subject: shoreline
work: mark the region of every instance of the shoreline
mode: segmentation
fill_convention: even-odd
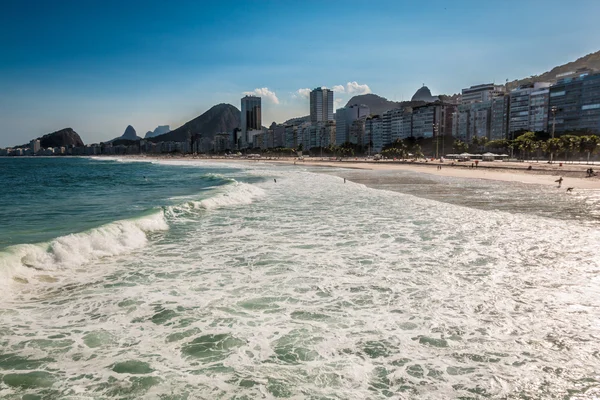
[[[238,158],[183,157],[185,156],[171,157],[127,155],[115,157],[148,160],[197,161],[251,164],[255,163],[279,165],[355,169],[378,171],[407,171],[449,177],[475,179],[484,179],[500,181],[553,186],[558,186],[555,181],[562,176],[563,180],[561,188],[600,190],[600,176],[586,177],[586,170],[595,165],[579,164],[564,164],[556,163],[552,164],[533,162],[501,162],[497,161],[479,162],[479,166],[471,168],[471,162],[459,163],[446,160],[444,163],[434,162],[351,160],[337,161],[320,159],[315,157],[302,160],[295,158],[264,158],[256,159]],[[441,165],[441,169],[436,168]],[[531,165],[531,170],[527,169]]]

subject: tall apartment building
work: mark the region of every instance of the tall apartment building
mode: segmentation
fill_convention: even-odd
[[[510,92],[510,102],[509,131],[511,138],[516,131],[534,130],[531,123],[531,94],[535,91],[543,90],[549,88],[550,84],[543,82],[524,85]]]
[[[365,134],[365,125],[367,116],[362,116],[355,120],[350,124],[349,139],[350,143],[357,144],[363,146],[368,146],[368,141]]]
[[[510,96],[507,94],[492,97],[491,110],[490,131],[488,139],[491,140],[499,140],[506,139],[509,125],[510,107]]]
[[[406,139],[412,135],[412,109],[408,107],[404,109],[394,109],[387,111],[383,114],[383,128],[382,139],[383,145],[389,144],[399,139]]]
[[[30,151],[31,151],[33,155],[34,155],[41,151],[39,150],[41,149],[40,140],[35,139],[30,141]]]
[[[484,137],[488,139],[501,139],[506,137],[509,98],[505,94],[504,86],[492,84],[483,84],[470,87],[462,90],[462,98],[461,105],[458,106],[452,123],[454,136],[463,141],[470,142],[476,137],[480,138]]]
[[[498,95],[505,92],[505,89],[503,85],[496,85],[492,83],[484,84],[472,86],[468,88],[463,89],[462,92],[461,104],[470,104],[488,101],[489,100]]]
[[[350,134],[350,129],[352,122],[360,118],[365,118],[370,114],[369,106],[355,104],[348,107],[344,107],[336,110],[336,144],[338,146],[351,141]]]
[[[384,123],[384,119],[379,115],[374,115],[367,118],[365,122],[365,136],[368,144],[371,143],[371,152],[376,153],[381,152],[384,145],[388,143],[383,140]]]
[[[538,89],[534,89],[530,94],[529,107],[529,130],[534,131],[532,132],[546,131],[548,123],[549,97],[549,87],[543,87]]]
[[[456,109],[456,105],[440,102],[436,102],[425,105],[412,108],[412,128],[411,135],[416,138],[420,137],[429,138],[434,137],[436,133],[441,136],[444,135],[451,135],[452,131],[452,116]]]
[[[554,116],[549,112],[548,125],[548,132],[552,131],[553,120],[556,124],[555,132],[559,134],[576,131],[588,131],[594,133],[600,133],[600,73],[592,74],[585,72],[577,76],[564,78],[560,80],[554,85],[550,87],[549,94],[549,110],[555,109],[556,111]]]
[[[333,118],[334,91],[320,87],[310,91],[310,119],[312,123],[331,121],[335,118]]]
[[[255,131],[262,131],[261,110],[261,98],[256,96],[249,96],[247,95],[241,99],[241,127],[242,133],[241,138],[243,143],[241,147],[246,147],[251,144],[254,136],[260,133]]]

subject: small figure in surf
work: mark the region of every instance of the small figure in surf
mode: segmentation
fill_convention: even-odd
[[[566,192],[573,192],[571,191],[575,188],[574,187],[570,187],[568,188],[567,188]]]
[[[562,176],[558,179],[559,180],[554,181],[558,183],[558,188],[560,188],[562,184],[563,179]]]
[[[274,183],[277,183],[276,179],[274,177]]]

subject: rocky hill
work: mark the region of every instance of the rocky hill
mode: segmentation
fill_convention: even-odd
[[[169,125],[165,125],[163,126],[159,126],[152,131],[148,131],[145,135],[146,139],[164,134],[170,132],[170,127]]]
[[[388,100],[386,98],[373,94],[365,94],[352,97],[347,103],[345,107],[355,104],[362,104],[367,105],[370,109],[370,113],[374,115],[378,114],[380,115],[389,110],[393,109],[411,107],[426,104],[424,101],[414,101],[396,102]]]
[[[201,115],[178,128],[165,134],[147,139],[154,142],[169,141],[187,141],[193,135],[199,134],[206,138],[213,139],[215,134],[221,132],[231,132],[235,128],[239,127],[241,123],[240,118],[240,111],[232,105],[223,103],[214,106],[210,109]]]
[[[555,67],[550,70],[539,75],[533,75],[527,78],[512,81],[507,83],[509,91],[523,84],[539,82],[552,82],[556,80],[556,75],[568,72],[574,72],[580,69],[588,68],[594,70],[600,70],[600,51],[597,52],[588,54],[588,55],[581,57],[574,61]]]
[[[65,128],[58,131],[44,135],[36,139],[40,141],[40,146],[43,148],[65,147],[72,146],[78,147],[81,146],[85,146],[81,138],[78,133],[71,128]],[[20,147],[30,146],[27,144]]]

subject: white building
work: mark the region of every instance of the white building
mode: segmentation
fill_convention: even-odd
[[[461,104],[470,104],[482,102],[490,100],[497,95],[505,92],[505,87],[502,85],[496,85],[491,83],[489,84],[485,84],[477,85],[466,88],[462,90],[462,95]]]
[[[41,148],[40,140],[32,140],[30,141],[30,145],[29,147],[33,155],[38,154],[36,153],[40,152]]]

